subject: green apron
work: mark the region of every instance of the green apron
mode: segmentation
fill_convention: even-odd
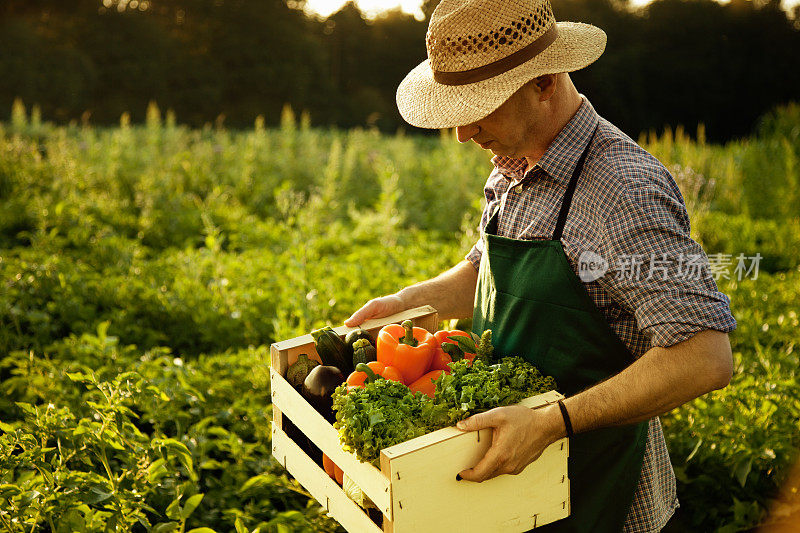
[[[560,393],[571,396],[619,372],[632,363],[634,358],[626,346],[612,330],[571,267],[560,241],[573,194],[590,145],[591,138],[574,171],[565,194],[552,240],[519,240],[497,236],[497,210],[491,217],[484,231],[484,250],[480,265],[472,329],[477,333],[491,328],[497,355],[521,355],[546,374],[555,377]],[[571,496],[571,516],[538,529],[562,532],[617,532],[622,530],[640,475],[648,427],[647,421],[632,425],[594,430],[570,438],[568,466]]]

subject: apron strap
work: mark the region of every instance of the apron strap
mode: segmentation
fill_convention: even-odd
[[[562,201],[561,207],[553,235],[552,240],[556,241],[560,241],[566,221],[578,179],[582,171],[587,154],[597,128],[597,125],[592,133],[586,146],[580,157],[571,177]]]

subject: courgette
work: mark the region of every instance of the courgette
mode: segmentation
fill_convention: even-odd
[[[326,326],[317,330],[311,332],[317,352],[324,365],[333,366],[338,367],[346,376],[353,371],[352,354],[350,348],[330,326]]]
[[[350,346],[354,348],[354,344],[359,340],[364,339],[368,340],[370,344],[375,345],[375,341],[370,334],[366,331],[359,328],[349,332],[345,338],[345,343]]]

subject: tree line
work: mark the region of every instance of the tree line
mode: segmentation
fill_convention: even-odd
[[[45,119],[63,122],[75,120],[98,124],[116,123],[123,112],[130,112],[134,121],[143,119],[148,101],[156,101],[162,109],[173,108],[179,122],[195,126],[217,121],[231,127],[250,127],[258,114],[271,123],[278,122],[283,105],[308,112],[314,125],[367,126],[392,131],[405,126],[393,102],[396,87],[408,71],[426,57],[424,38],[428,22],[394,10],[370,21],[350,2],[326,19],[306,15],[300,0],[3,0],[0,11],[0,117],[9,113],[12,101],[19,96],[27,105],[38,104]],[[780,0],[734,0],[724,5],[711,0],[656,0],[644,8],[633,10],[626,0],[552,0],[557,19],[590,22],[604,29],[608,35],[607,51],[593,66],[572,75],[579,90],[590,98],[598,111],[631,135],[681,124],[691,133],[702,122],[708,139],[720,141],[748,135],[763,112],[800,96],[800,8],[789,14],[780,7]],[[422,10],[429,16],[438,0],[426,0]]]

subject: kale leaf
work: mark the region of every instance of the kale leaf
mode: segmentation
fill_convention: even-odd
[[[334,395],[335,427],[339,432],[341,442],[345,450],[354,452],[361,461],[378,464],[381,449],[391,446],[453,424],[474,414],[497,407],[515,404],[527,397],[556,389],[556,383],[552,377],[542,375],[536,367],[519,357],[507,357],[492,365],[476,359],[471,365],[465,359],[451,364],[451,373],[440,376],[435,383],[436,389],[433,399],[421,393],[414,394],[404,385],[393,381],[382,379],[366,384],[364,388],[347,389],[346,385],[339,386]]]

